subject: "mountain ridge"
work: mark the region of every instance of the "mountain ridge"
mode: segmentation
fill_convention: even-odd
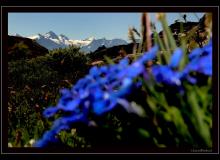
[[[9,61],[13,60],[24,59],[29,59],[34,58],[38,56],[42,56],[48,53],[49,52],[48,49],[47,49],[34,41],[28,38],[15,36],[10,36],[10,34],[7,38],[8,44],[8,59]]]
[[[79,50],[85,53],[89,53],[93,52],[99,48],[99,47],[104,46],[107,48],[115,46],[120,45],[128,44],[125,40],[117,38],[109,40],[105,38],[103,38],[97,39],[93,37],[89,37],[83,40],[77,40],[69,39],[66,35],[62,34],[58,35],[52,31],[50,31],[44,34],[37,33],[39,34],[31,36],[26,37],[29,38],[35,41],[49,50],[52,50],[58,48],[65,48],[71,45],[72,45],[82,48]]]

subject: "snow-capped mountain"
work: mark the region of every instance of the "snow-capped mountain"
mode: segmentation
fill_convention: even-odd
[[[49,32],[43,35],[42,34],[38,34],[33,36],[29,36],[28,38],[35,40],[35,41],[46,48],[50,50],[57,48],[64,48],[70,45],[71,45],[71,44],[66,36],[62,35],[59,36],[54,33],[55,32],[50,31]]]
[[[11,36],[22,37],[24,36],[19,35],[21,34],[16,33],[14,34],[8,34]]]
[[[104,46],[107,48],[108,48],[119,45],[123,45],[128,44],[125,40],[120,39],[116,39],[108,40],[104,38],[100,39],[94,39],[90,44],[83,46],[80,50],[86,53],[93,52],[99,48],[99,47]]]
[[[107,48],[119,45],[127,44],[128,43],[124,40],[120,39],[116,39],[108,40],[104,38],[100,39],[95,39],[94,37],[90,37],[86,39],[82,40],[72,40],[70,39],[66,36],[62,34],[58,35],[53,32],[54,31],[49,31],[49,32],[43,35],[42,34],[38,34],[33,36],[29,36],[28,38],[32,39],[39,43],[41,45],[50,50],[58,48],[63,48],[73,45],[77,46],[81,48],[80,51],[87,53],[93,52],[99,48],[100,46],[104,46]]]
[[[48,38],[50,36],[46,35],[49,36],[47,37],[44,35],[39,34],[29,37],[28,38],[35,40],[35,41],[46,48],[50,50],[57,48],[64,48],[67,46],[62,43],[60,43],[59,39]]]
[[[60,38],[52,31],[50,31],[44,35],[46,37],[44,38],[52,39],[56,40]]]
[[[94,38],[89,38],[85,40],[71,40],[66,36],[62,34],[59,35],[59,36],[52,31],[49,31],[49,32],[43,35],[41,34],[34,35],[32,36],[27,37],[31,39],[32,39],[39,43],[41,45],[45,47],[50,50],[58,48],[63,48],[67,47],[71,45],[74,45],[80,47],[87,45],[92,42]]]
[[[82,47],[90,44],[95,38],[93,37],[89,37],[91,38],[88,38],[84,40],[69,40],[72,44],[77,46]]]

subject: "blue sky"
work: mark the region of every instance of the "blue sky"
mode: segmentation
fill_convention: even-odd
[[[119,38],[123,39],[128,40],[127,35],[129,26],[135,26],[139,31],[140,27],[140,21],[141,13],[8,13],[8,33],[11,34],[17,33],[23,36],[27,36],[34,35],[38,33],[43,34],[49,31],[53,31],[57,34],[63,34],[72,39],[84,39],[92,36],[96,38],[102,38],[104,37],[108,39]],[[169,24],[171,24],[177,19],[181,19],[179,14],[186,14],[184,13],[167,13],[167,19]],[[198,21],[196,15],[200,18],[202,17],[204,13],[195,13],[197,14],[191,13],[186,13],[188,21]],[[156,29],[161,30],[160,22],[156,22],[155,13],[150,13],[151,20],[156,23]]]

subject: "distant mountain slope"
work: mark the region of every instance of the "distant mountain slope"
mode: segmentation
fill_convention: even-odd
[[[50,50],[58,48],[64,48],[70,46],[68,45],[73,45],[77,46],[81,48],[80,51],[87,53],[93,52],[99,48],[100,46],[104,46],[108,48],[114,46],[126,44],[128,43],[124,40],[120,39],[116,39],[108,40],[104,38],[100,39],[96,39],[93,37],[88,38],[84,40],[72,40],[70,39],[66,36],[62,34],[60,35],[59,36],[52,31],[49,31],[49,32],[43,35],[42,34],[38,34],[33,36],[27,37],[34,40],[35,40],[41,45],[45,47]]]
[[[82,51],[86,53],[92,52],[96,51],[99,47],[104,46],[107,48],[114,47],[112,46],[124,45],[129,44],[124,40],[120,39],[116,39],[108,40],[104,38],[100,39],[94,39],[91,43],[87,45],[82,47],[81,50]]]
[[[8,36],[8,60],[16,60],[20,59],[33,58],[42,55],[44,55],[49,52],[48,51],[46,48],[40,45],[34,41],[28,38],[13,36]]]
[[[35,41],[49,50],[51,50],[57,48],[64,48],[69,45],[70,45],[70,44],[66,38],[68,38],[63,36],[58,37],[54,32],[51,31],[45,34],[46,35],[38,34],[33,36],[27,37],[34,40],[35,40]]]
[[[35,38],[28,37],[34,40],[38,43],[43,46],[49,50],[50,50],[57,48],[62,48],[66,47],[64,44],[56,42],[56,39],[49,39],[44,37],[43,35],[39,34],[37,35],[33,37]]]
[[[93,61],[102,60],[104,59],[104,56],[107,56],[111,58],[115,58],[119,56],[120,56],[120,55],[122,51],[127,54],[132,54],[133,47],[133,43],[129,43],[131,44],[121,45],[115,46],[108,48],[107,48],[103,46],[98,48],[96,51],[89,55],[90,57]]]
[[[72,40],[70,39],[66,36],[62,34],[58,35],[52,31],[50,31],[45,34],[39,34],[32,36],[27,37],[34,40],[38,43],[48,49],[51,50],[59,48],[63,48],[67,47],[71,45],[74,45],[80,47],[87,45],[93,40],[93,38],[89,38],[85,40]]]

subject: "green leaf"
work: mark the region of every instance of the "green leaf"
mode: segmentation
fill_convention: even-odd
[[[139,128],[138,130],[139,134],[145,138],[150,138],[150,133],[146,130],[142,128]]]
[[[104,54],[104,58],[108,64],[115,64],[113,60],[105,55]]]
[[[188,127],[185,122],[182,116],[181,112],[182,111],[175,107],[170,107],[168,113],[169,111],[171,118],[172,116],[172,121],[173,121],[176,127],[178,133],[182,135],[184,137],[192,139],[191,138],[190,133],[188,129]]]
[[[151,97],[147,97],[146,102],[147,100],[147,103],[151,109],[154,113],[157,111],[157,105],[156,107],[157,104],[155,100]]]
[[[191,91],[193,92],[189,92],[188,96],[189,104],[191,104],[191,109],[192,113],[191,120],[193,123],[196,130],[198,134],[207,146],[207,147],[211,147],[212,146],[212,142],[211,138],[210,131],[209,127],[207,123],[205,123],[204,118],[204,113],[200,106],[199,105],[197,101],[196,95],[195,92]]]
[[[161,23],[163,27],[165,33],[168,39],[168,42],[171,48],[169,49],[174,50],[175,50],[177,46],[176,47],[176,43],[171,31],[170,26],[169,28],[165,15],[164,18],[161,19]]]

